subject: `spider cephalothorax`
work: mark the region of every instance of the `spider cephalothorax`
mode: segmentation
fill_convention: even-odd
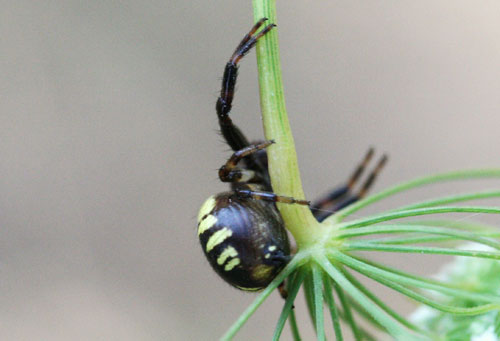
[[[309,205],[308,201],[275,194],[272,189],[267,166],[267,154],[265,149],[275,141],[250,143],[238,127],[233,124],[229,114],[232,104],[239,62],[257,42],[262,37],[273,28],[274,24],[267,25],[257,33],[267,19],[263,18],[257,22],[239,44],[225,67],[221,91],[216,107],[221,133],[234,153],[219,170],[220,181],[231,183],[231,191],[220,193],[207,199],[201,208],[198,217],[198,236],[205,255],[216,272],[228,283],[242,290],[257,291],[266,287],[291,259],[290,245],[283,221],[276,206],[276,202],[291,204]],[[387,157],[382,157],[359,191],[355,195],[350,192],[374,153],[370,149],[347,183],[341,186],[313,205],[316,218],[321,221],[337,210],[361,198],[369,188],[385,162]]]

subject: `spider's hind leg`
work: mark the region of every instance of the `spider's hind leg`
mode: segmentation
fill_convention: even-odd
[[[375,180],[387,161],[387,155],[384,154],[379,160],[375,168],[371,172],[357,193],[351,194],[352,189],[358,181],[372,157],[374,152],[373,148],[370,148],[363,160],[358,166],[351,176],[349,180],[346,184],[335,189],[325,197],[314,204],[311,208],[316,209],[313,213],[317,220],[321,222],[322,221],[335,212],[363,198],[374,183]]]
[[[365,155],[363,159],[352,174],[349,179],[345,184],[338,187],[333,190],[324,197],[314,203],[312,207],[316,209],[321,209],[329,206],[345,196],[346,194],[350,192],[361,176],[374,154],[374,149],[370,148]]]

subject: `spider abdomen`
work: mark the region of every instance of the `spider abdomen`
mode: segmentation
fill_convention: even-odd
[[[200,210],[198,217],[198,236],[204,252],[209,262],[216,272],[228,283],[240,289],[250,291],[257,291],[267,286],[289,261],[290,257],[290,250],[289,241],[281,218],[274,203],[250,198],[240,198],[233,192],[224,192],[207,199]]]

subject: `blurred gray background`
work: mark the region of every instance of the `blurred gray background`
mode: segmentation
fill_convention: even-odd
[[[212,340],[218,338],[256,296],[234,290],[217,278],[204,258],[196,237],[196,213],[204,198],[227,187],[217,180],[216,170],[230,154],[218,134],[214,107],[224,64],[253,21],[250,1],[1,1],[0,32],[0,340]],[[390,161],[373,190],[434,172],[476,167],[500,167],[500,1],[305,1],[283,0],[278,3],[278,21],[287,105],[296,143],[305,191],[310,199],[343,182],[370,144],[390,154]],[[253,138],[262,138],[258,100],[255,57],[252,53],[242,64],[233,114],[234,121]],[[281,299],[275,293],[243,328],[238,340],[269,339],[280,309]],[[483,181],[434,187],[390,200],[364,212],[370,212],[434,195],[491,186]],[[436,271],[439,263],[423,258],[388,255],[389,260],[421,274]],[[409,313],[413,308],[407,299],[375,286],[400,312]],[[313,335],[300,298],[296,307],[306,341]],[[283,339],[291,337],[287,328]]]

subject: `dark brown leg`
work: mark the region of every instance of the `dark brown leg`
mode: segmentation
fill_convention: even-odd
[[[388,157],[385,153],[380,159],[376,166],[372,171],[360,190],[358,192],[355,196],[359,199],[365,197],[368,191],[372,186],[378,175],[385,165],[387,161]]]
[[[370,161],[374,153],[374,149],[370,148],[359,165],[357,167],[350,177],[346,184],[334,189],[333,191],[328,194],[323,198],[315,202],[312,207],[318,209],[322,209],[331,205],[336,202],[350,192],[359,179],[367,165]]]
[[[285,281],[284,281],[278,286],[278,290],[279,292],[281,297],[286,300],[288,297],[288,292],[286,288]]]
[[[259,144],[254,145],[250,145],[244,148],[233,153],[233,154],[228,160],[225,165],[220,168],[218,173],[219,177],[222,182],[261,182],[262,179],[258,179],[258,173],[252,170],[238,168],[237,165],[244,157],[251,155],[265,148],[274,143],[274,141],[266,141]]]
[[[335,212],[365,197],[367,193],[373,184],[377,177],[380,172],[386,163],[388,158],[387,155],[384,154],[380,159],[376,166],[369,175],[367,179],[363,184],[360,190],[356,194],[345,197],[342,201],[338,202],[333,202],[328,208],[323,211],[316,211],[315,216],[318,221],[322,221]]]
[[[255,34],[267,19],[263,18],[256,23],[250,31],[243,39],[237,47],[226,66],[224,72],[220,96],[217,101],[216,109],[219,120],[220,129],[222,134],[229,145],[235,152],[248,146],[249,142],[239,128],[233,124],[229,114],[231,110],[237,76],[238,67],[238,63],[256,43],[259,39],[272,29],[276,25],[270,24],[263,28],[259,33]]]
[[[274,193],[270,192],[261,191],[244,188],[236,188],[235,191],[237,196],[241,198],[251,198],[255,199],[282,203],[293,204],[310,205],[310,202],[306,200],[296,199],[291,197],[278,195]]]

